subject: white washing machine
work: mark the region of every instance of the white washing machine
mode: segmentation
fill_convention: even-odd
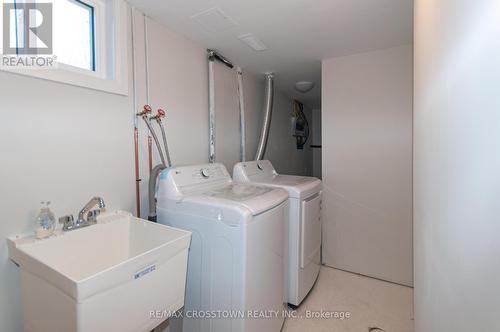
[[[322,184],[319,179],[312,177],[282,175],[277,173],[270,161],[266,160],[242,162],[235,165],[233,171],[234,182],[259,184],[275,188],[284,188],[289,194],[288,252],[288,270],[287,277],[288,281],[287,302],[293,306],[298,306],[306,296],[312,288],[318,276],[321,264],[321,210]]]
[[[191,231],[192,235],[191,246],[189,252],[184,314],[182,325],[184,332],[252,332],[257,331],[280,332],[284,319],[282,313],[286,299],[285,293],[286,255],[286,240],[284,233],[288,216],[288,193],[281,189],[249,184],[234,184],[225,167],[221,164],[204,164],[206,165],[176,167],[167,169],[161,173],[157,195],[158,222]],[[263,319],[254,319],[257,314],[268,315]]]

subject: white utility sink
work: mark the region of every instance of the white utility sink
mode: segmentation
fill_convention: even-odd
[[[32,237],[13,237],[8,239],[9,257],[21,267],[25,331],[48,332],[60,331],[69,332],[131,331],[129,332],[149,331],[166,319],[168,315],[183,307],[188,255],[191,233],[133,217],[130,213],[119,211],[102,214],[95,225],[76,230],[58,233],[48,239],[36,239]],[[152,311],[162,311],[161,315],[152,316]]]

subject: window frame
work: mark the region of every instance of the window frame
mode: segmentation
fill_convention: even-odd
[[[123,0],[67,0],[74,2],[78,2],[93,8],[93,37],[94,71],[58,62],[55,68],[45,69],[31,69],[0,67],[1,71],[38,78],[81,87],[123,95],[128,95],[128,77],[127,30],[127,6]]]

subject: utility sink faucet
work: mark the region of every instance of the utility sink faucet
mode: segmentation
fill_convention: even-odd
[[[105,205],[104,201],[101,197],[95,196],[79,211],[78,218],[75,222],[73,215],[67,215],[59,218],[59,222],[63,224],[63,231],[68,231],[77,229],[95,224],[97,221],[97,216],[105,210]],[[94,207],[98,207],[98,209],[93,209]]]
[[[83,222],[88,221],[93,217],[95,218],[96,216],[92,216],[89,212],[89,214],[85,220],[85,216],[93,207],[98,206],[99,208],[98,212],[99,211],[104,210],[105,206],[104,200],[100,197],[95,196],[97,197],[94,197],[83,207],[79,213],[77,222]]]

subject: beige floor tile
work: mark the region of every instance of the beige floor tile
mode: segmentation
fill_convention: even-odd
[[[288,318],[285,322],[282,332],[323,332],[367,332],[369,327],[378,327],[388,332],[413,332],[412,305],[413,289],[408,287],[398,285],[326,267],[322,267],[319,277],[312,291],[298,309],[296,318]],[[304,318],[308,310],[330,312],[350,312],[350,319],[318,319]]]

